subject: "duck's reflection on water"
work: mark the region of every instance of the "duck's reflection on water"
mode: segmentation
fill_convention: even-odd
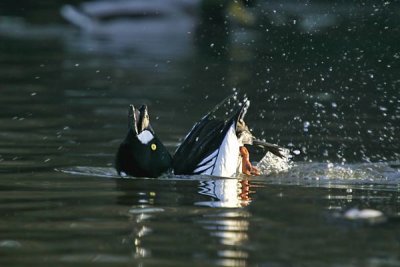
[[[218,255],[217,264],[223,266],[246,266],[246,260],[249,254],[245,248],[245,244],[249,239],[248,231],[250,222],[246,219],[250,217],[250,213],[244,209],[234,209],[230,210],[224,209],[211,214],[205,215],[203,219],[197,222],[205,229],[208,230],[210,235],[218,238],[220,243],[223,245],[218,251]],[[238,208],[248,206],[251,202],[250,192],[252,194],[250,181],[246,179],[217,179],[219,180],[200,181],[199,186],[199,194],[212,197],[209,201],[202,201],[194,203],[198,205],[219,208]]]
[[[124,195],[120,196],[119,202],[130,206],[129,215],[133,230],[126,240],[132,251],[132,255],[135,260],[146,261],[155,257],[159,259],[168,253],[178,255],[183,259],[194,259],[201,263],[211,263],[223,266],[247,266],[246,260],[249,253],[246,248],[249,238],[248,232],[251,214],[245,207],[251,204],[252,184],[248,179],[211,179],[207,180],[187,181],[191,184],[195,183],[196,187],[186,185],[179,188],[172,186],[164,187],[157,191],[153,189],[147,190],[143,187],[138,193],[137,189],[142,183],[135,183],[131,186],[124,181],[118,187],[124,191]],[[210,236],[215,241],[210,244],[209,240]],[[182,208],[183,203],[187,204],[187,208]],[[171,234],[177,237],[171,240]],[[193,192],[195,187],[198,192]],[[184,192],[188,190],[194,193]],[[180,208],[176,208],[178,204]]]
[[[229,208],[242,207],[249,205],[251,201],[250,192],[250,182],[246,179],[241,180],[237,179],[218,179],[214,180],[200,181],[199,183],[198,192],[199,194],[211,197],[211,199],[207,201],[201,201],[194,203],[197,205],[213,207],[225,207]]]

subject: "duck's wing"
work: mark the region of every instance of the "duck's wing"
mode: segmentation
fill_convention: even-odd
[[[174,174],[184,174],[188,175],[206,173],[210,169],[215,167],[216,160],[218,156],[220,146],[232,125],[236,128],[236,124],[238,120],[244,113],[248,106],[244,104],[236,107],[232,110],[232,107],[229,107],[230,115],[225,118],[216,115],[222,106],[225,111],[227,105],[230,106],[228,102],[232,98],[227,98],[220,104],[198,122],[194,126],[177,149],[173,159]]]

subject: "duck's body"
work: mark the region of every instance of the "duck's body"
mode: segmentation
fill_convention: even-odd
[[[195,174],[232,177],[242,173],[248,175],[259,175],[259,171],[250,164],[249,153],[245,145],[256,145],[264,147],[279,157],[283,156],[280,152],[280,148],[275,145],[260,141],[254,138],[244,121],[244,118],[250,105],[250,101],[246,99],[241,102],[234,101],[232,97],[228,97],[197,123],[195,125],[175,152],[173,159],[173,168],[175,174],[195,175]],[[226,116],[228,110],[230,113]]]
[[[206,116],[198,123],[195,126],[179,147],[175,153],[173,161],[174,174],[185,174],[189,175],[196,174],[200,174],[229,177],[236,174],[238,165],[239,147],[239,142],[235,132],[236,125],[236,121],[216,121]]]
[[[244,115],[248,106],[248,102],[238,108],[227,118],[222,118],[216,115],[223,103],[222,103],[196,123],[176,151],[173,160],[174,174],[184,174],[188,175],[199,174],[219,176],[229,177],[233,176],[237,173],[239,165],[240,150],[239,149],[242,145],[238,137],[237,130],[239,121]]]
[[[116,158],[116,170],[121,175],[128,175],[138,177],[157,177],[169,170],[172,163],[172,158],[168,151],[155,134],[150,124],[147,109],[147,107],[143,105],[139,110],[132,105],[129,108],[129,116],[128,132],[126,137],[119,147]]]
[[[152,131],[152,139],[163,149],[149,153],[143,153],[138,144],[142,141],[135,139],[128,142],[125,140],[121,145],[117,157],[117,168],[118,172],[123,171],[128,174],[136,176],[142,176],[157,177],[160,171],[170,169],[174,174],[181,175],[207,175],[229,177],[233,177],[242,173],[248,175],[259,175],[259,171],[251,165],[248,151],[244,145],[257,145],[262,146],[276,155],[282,158],[282,155],[278,146],[263,142],[258,140],[253,137],[243,120],[250,103],[247,99],[241,103],[235,102],[236,107],[231,108],[233,100],[229,98],[217,106],[197,123],[193,127],[179,146],[174,155],[172,161],[163,161],[164,165],[160,168],[154,165],[161,158],[166,158],[167,151]],[[218,116],[218,112],[225,111],[227,105],[230,107],[226,109],[231,111],[230,115]],[[127,143],[131,146],[128,150],[130,154],[128,159],[125,152]],[[129,165],[129,161],[135,159],[133,163]],[[137,151],[133,152],[135,147],[137,147]],[[157,171],[152,170],[153,166]],[[140,138],[140,134],[135,136]]]

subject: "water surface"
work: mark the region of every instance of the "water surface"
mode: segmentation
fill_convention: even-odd
[[[181,53],[166,49],[159,53],[169,42],[151,44],[145,52],[132,46],[134,38],[122,40],[82,33],[62,21],[58,14],[60,3],[25,12],[6,1],[7,5],[0,24],[0,126],[0,266],[188,266],[398,266],[400,262],[399,201],[399,84],[398,5],[393,2],[370,2],[358,5],[315,3],[308,6],[300,3],[264,5],[257,25],[249,28],[235,28],[228,38],[194,36],[188,46],[180,47]],[[172,152],[194,123],[223,98],[237,90],[247,94],[252,102],[246,119],[255,134],[301,153],[294,158],[295,166],[287,172],[235,179],[167,176],[159,179],[118,178],[113,171],[114,155],[126,132],[128,104],[147,103],[155,131]],[[344,216],[351,208],[380,210],[383,214],[380,219],[351,220]],[[262,151],[253,151],[255,160],[262,158]]]

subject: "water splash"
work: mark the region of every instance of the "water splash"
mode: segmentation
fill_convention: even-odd
[[[291,159],[292,157],[289,150],[287,149],[281,149],[281,153],[282,153],[284,157],[282,158],[276,156],[269,152],[267,152],[265,156],[258,162],[257,167],[260,171],[262,175],[267,175],[283,173],[289,171],[294,165],[294,164]]]
[[[349,183],[357,181],[379,183],[383,183],[392,182],[396,183],[400,182],[400,167],[394,162],[381,162],[377,163],[357,163],[353,164],[325,163],[298,163],[290,169],[286,176],[303,178],[310,180],[329,181],[340,180]]]

